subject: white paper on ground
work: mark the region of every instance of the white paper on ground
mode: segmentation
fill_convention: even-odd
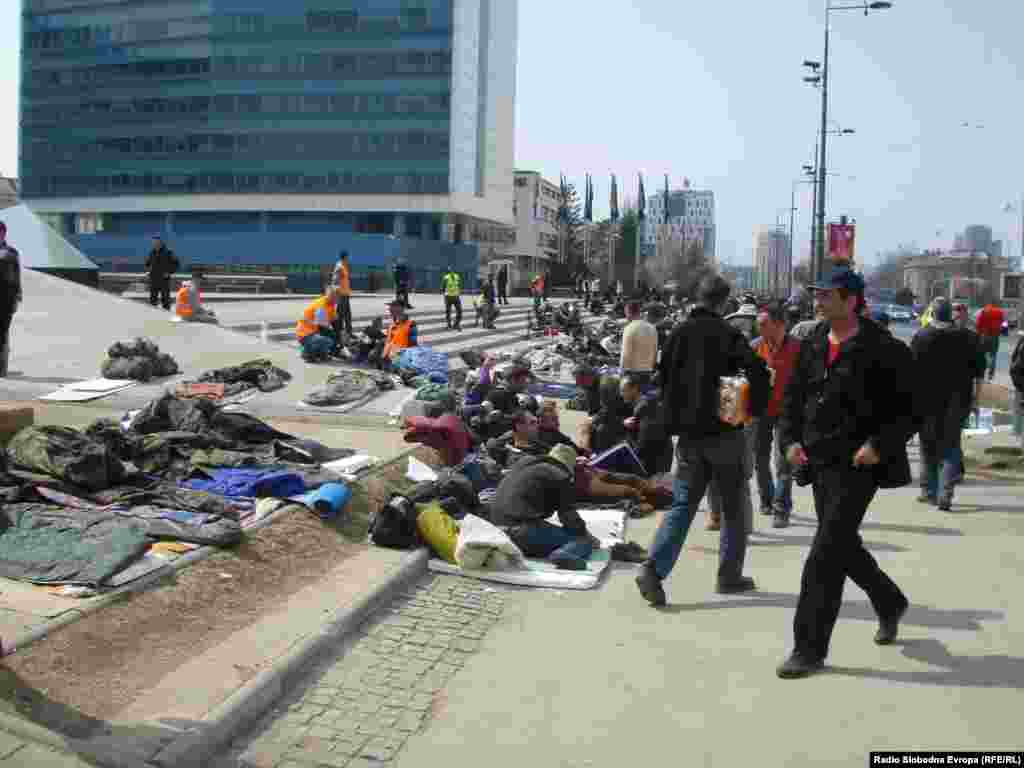
[[[106,397],[126,390],[132,388],[139,383],[133,381],[132,383],[114,390],[98,392],[94,391],[83,391],[67,388],[63,388],[47,395],[36,398],[41,401],[54,402],[86,402]]]
[[[411,481],[416,483],[437,481],[438,477],[437,473],[428,466],[414,457],[410,456],[408,465],[407,478]]]
[[[113,391],[130,386],[135,386],[138,382],[130,379],[126,380],[116,380],[101,378],[67,385],[63,388],[70,390],[86,392],[106,392]]]
[[[363,454],[358,454],[346,458],[326,463],[322,465],[324,468],[342,476],[347,476],[354,475],[363,470],[376,464],[379,460],[375,457]]]

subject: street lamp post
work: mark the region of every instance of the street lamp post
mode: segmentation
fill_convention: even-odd
[[[862,10],[866,16],[872,10],[884,10],[892,7],[892,3],[887,1],[867,2],[854,5],[833,5],[831,0],[825,0],[825,11],[824,53],[822,62],[819,66],[816,62],[805,62],[816,74],[804,79],[808,82],[820,82],[822,93],[820,135],[818,165],[818,185],[816,205],[817,237],[814,269],[816,279],[820,279],[824,261],[825,249],[824,244],[827,161],[829,60],[830,42],[830,14],[835,11]],[[820,79],[816,73],[820,65],[821,71]]]

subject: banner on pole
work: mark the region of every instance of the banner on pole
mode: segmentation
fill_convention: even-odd
[[[854,261],[855,231],[855,224],[829,224],[828,229],[829,259],[835,264],[848,264]]]

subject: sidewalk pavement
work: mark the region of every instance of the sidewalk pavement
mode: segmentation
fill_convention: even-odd
[[[442,712],[422,735],[410,740],[395,762],[399,768],[485,764],[498,768],[562,765],[576,768],[676,764],[711,766],[866,766],[870,750],[896,749],[941,750],[1020,749],[1020,693],[1024,686],[1024,596],[1018,581],[1024,562],[1024,505],[1019,484],[970,478],[958,491],[951,514],[915,502],[916,486],[878,494],[861,531],[867,547],[912,601],[895,646],[875,646],[876,617],[864,593],[849,583],[825,673],[806,680],[779,681],[774,668],[791,651],[793,618],[803,563],[816,527],[808,489],[797,489],[793,527],[778,531],[759,515],[745,568],[760,590],[739,597],[714,594],[718,538],[695,519],[683,555],[666,585],[670,605],[661,611],[648,608],[634,585],[635,566],[613,564],[609,579],[595,591],[519,590],[505,597],[505,616],[446,689]],[[648,546],[657,520],[630,521],[626,537]]]

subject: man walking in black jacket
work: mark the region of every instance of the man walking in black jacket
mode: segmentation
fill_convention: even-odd
[[[861,277],[847,268],[836,268],[814,289],[816,310],[824,320],[802,345],[787,389],[779,431],[780,444],[799,476],[811,476],[818,526],[804,568],[794,623],[794,652],[776,671],[781,678],[801,678],[822,669],[841,604],[844,582],[848,576],[868,595],[881,623],[874,641],[879,644],[893,643],[908,602],[901,590],[881,569],[864,546],[858,530],[869,505],[879,488],[904,486],[911,481],[905,444],[915,429],[913,414],[913,364],[908,347],[875,324],[857,317],[865,286]]]
[[[171,307],[170,290],[171,278],[179,266],[176,256],[163,242],[159,235],[154,235],[152,239],[152,248],[145,261],[145,266],[149,274],[150,290],[150,304],[157,307],[158,295],[163,308],[168,311]]]
[[[635,580],[642,595],[653,606],[665,605],[666,599],[662,583],[676,563],[691,524],[713,474],[721,483],[723,504],[717,591],[727,594],[754,590],[754,580],[742,575],[748,536],[740,493],[744,481],[744,452],[747,448],[743,428],[719,420],[720,378],[744,372],[749,380],[751,416],[758,416],[766,408],[770,393],[769,375],[765,364],[754,353],[745,337],[721,318],[731,288],[719,275],[708,276],[700,283],[699,303],[687,320],[673,331],[662,354],[660,368],[668,435],[678,435],[673,504],[656,531],[649,558]]]

